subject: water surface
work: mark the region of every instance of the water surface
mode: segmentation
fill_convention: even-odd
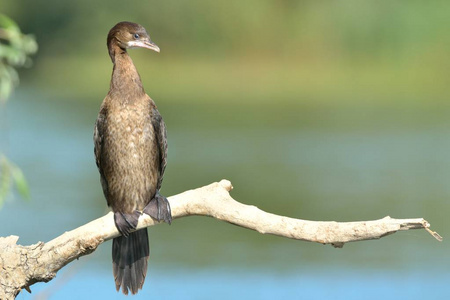
[[[399,218],[425,217],[445,239],[448,231],[450,160],[449,110],[444,106],[352,106],[300,104],[293,100],[275,106],[268,104],[257,106],[244,104],[238,108],[216,103],[202,103],[190,105],[158,103],[167,124],[169,133],[169,162],[163,186],[163,194],[170,195],[226,178],[234,185],[232,196],[237,200],[274,213],[305,219],[347,221],[378,219],[388,215]],[[150,228],[151,254],[148,280],[138,298],[158,297],[167,298],[209,299],[213,295],[224,299],[235,298],[268,299],[287,297],[314,299],[332,298],[339,299],[381,298],[438,299],[448,295],[449,270],[450,262],[447,242],[439,243],[422,230],[403,232],[375,241],[346,244],[343,249],[263,235],[205,217],[191,217],[176,220],[171,226],[163,225]],[[1,223],[0,236],[19,235],[23,245],[49,240],[106,213],[107,209],[101,190],[93,153],[92,131],[100,102],[76,101],[57,99],[31,91],[21,91],[8,104],[2,145],[9,157],[23,169],[29,181],[32,197],[30,203],[20,200],[8,201],[0,212]],[[114,291],[110,257],[111,245],[108,241],[92,255],[71,263],[49,284],[40,283],[32,286],[33,294],[21,293],[17,299],[28,299],[38,296],[51,299],[100,298],[120,298]]]

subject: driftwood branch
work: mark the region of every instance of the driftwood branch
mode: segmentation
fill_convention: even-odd
[[[171,206],[174,219],[186,216],[196,215],[208,216],[263,233],[277,235],[289,238],[332,245],[336,247],[342,247],[346,242],[377,239],[401,230],[418,229],[424,228],[439,240],[443,240],[440,236],[429,229],[430,224],[422,218],[408,219],[395,219],[388,217],[379,220],[355,222],[328,222],[310,221],[285,217],[265,212],[254,206],[245,205],[234,200],[229,193],[232,189],[231,183],[225,179],[218,183],[214,183],[194,190],[190,190],[168,198]],[[5,238],[0,238],[0,299],[13,299],[23,289],[29,290],[29,286],[37,282],[47,282],[54,278],[58,270],[77,258],[92,253],[101,243],[120,235],[114,224],[112,212],[85,225],[64,234],[46,243],[41,242],[28,246],[16,245],[18,237],[12,236]],[[138,229],[158,224],[159,223],[144,214],[139,220]]]

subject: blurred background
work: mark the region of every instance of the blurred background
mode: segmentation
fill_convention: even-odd
[[[20,85],[0,114],[1,150],[23,170],[29,184],[31,201],[23,201],[17,196],[9,198],[0,211],[0,236],[19,235],[22,246],[49,240],[105,214],[107,210],[94,160],[92,134],[99,107],[108,90],[112,66],[106,47],[106,36],[110,28],[121,20],[133,21],[143,25],[161,50],[160,54],[139,49],[130,51],[148,94],[155,100],[168,128],[169,156],[162,192],[168,196],[226,178],[234,185],[232,196],[237,200],[276,214],[311,220],[353,221],[378,219],[389,215],[395,218],[423,217],[445,238],[441,244],[423,230],[401,232],[380,240],[346,244],[343,249],[263,235],[206,217],[190,217],[149,229],[151,252],[149,271],[144,288],[134,299],[154,297],[169,299],[249,298],[254,299],[294,298],[371,299],[441,299],[450,295],[448,288],[450,260],[447,237],[449,233],[450,123],[449,89],[450,81],[450,3],[446,1],[298,1],[290,0],[204,1],[117,1],[0,0],[0,12],[14,19],[24,32],[35,35],[39,48],[30,68],[19,69]],[[31,285],[32,293],[22,292],[16,299],[124,298],[114,290],[111,259],[111,242],[106,242],[93,254],[72,263],[59,272],[53,282]]]

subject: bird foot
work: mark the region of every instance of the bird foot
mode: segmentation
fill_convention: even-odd
[[[141,212],[137,211],[135,211],[131,214],[127,214],[119,212],[115,212],[114,214],[114,218],[115,224],[120,233],[125,237],[129,237],[128,236],[132,230],[136,229]]]
[[[169,202],[166,197],[162,196],[159,192],[159,190],[157,190],[157,191],[154,198],[150,200],[150,201],[144,209],[143,212],[159,222],[162,221],[167,222],[165,223],[171,224],[172,219],[171,210]]]

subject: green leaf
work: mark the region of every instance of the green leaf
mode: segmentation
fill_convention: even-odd
[[[5,102],[12,92],[13,88],[18,84],[19,80],[17,72],[14,68],[3,64],[0,61],[0,103]]]
[[[23,199],[28,200],[30,199],[30,195],[29,188],[27,181],[23,173],[20,168],[15,165],[11,163],[10,162],[10,166],[11,174],[17,190]]]
[[[31,64],[31,59],[28,57],[39,49],[35,39],[32,35],[26,35],[21,32],[19,27],[14,21],[2,14],[0,14],[0,103],[5,103],[19,82],[19,78],[15,67],[29,67]]]
[[[0,27],[10,30],[20,31],[18,25],[10,18],[5,15],[1,14],[0,15]]]
[[[0,154],[0,209],[3,204],[6,198],[10,192],[13,185],[14,184],[18,193],[23,199],[28,200],[30,199],[30,194],[28,184],[24,175],[21,169],[7,159],[4,155]]]
[[[19,77],[15,67],[27,66],[31,66],[31,60],[28,55],[35,53],[38,48],[35,38],[31,35],[26,35],[21,32],[19,26],[10,18],[0,13],[0,104],[6,102],[13,90],[19,83]],[[9,194],[14,184],[21,197],[27,200],[30,199],[30,194],[28,184],[21,169],[8,160],[5,156],[0,153],[0,209]]]
[[[0,155],[0,207],[2,206],[6,198],[9,193],[11,186],[11,176],[8,161],[3,155]]]

